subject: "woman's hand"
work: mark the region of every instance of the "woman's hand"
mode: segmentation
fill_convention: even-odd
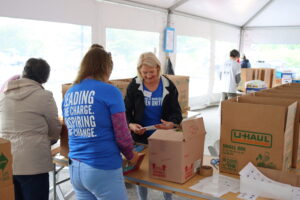
[[[169,122],[164,120],[161,120],[162,123],[154,126],[158,129],[163,129],[168,130],[166,129],[171,129],[175,128],[175,124],[173,122]]]
[[[129,129],[135,133],[136,134],[141,135],[145,133],[146,129],[144,129],[141,125],[134,123],[130,123],[129,125]]]
[[[133,151],[134,156],[133,157],[132,159],[128,161],[128,165],[131,166],[132,166],[136,165],[140,157],[140,156],[144,155],[144,153],[140,153]]]

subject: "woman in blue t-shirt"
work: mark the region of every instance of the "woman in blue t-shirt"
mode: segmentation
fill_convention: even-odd
[[[178,92],[173,82],[164,76],[161,76],[161,65],[155,54],[149,52],[141,54],[137,66],[138,76],[134,78],[128,87],[125,99],[126,112],[129,128],[135,141],[141,143],[148,144],[147,138],[155,131],[153,130],[146,131],[146,129],[142,127],[154,125],[160,129],[172,129],[182,121],[182,115],[180,106],[178,100]],[[147,200],[147,188],[140,186],[138,186],[139,199],[143,200]],[[170,193],[164,193],[164,198],[167,200],[173,199]]]
[[[113,64],[110,53],[108,53],[102,48],[96,46],[91,48],[86,54],[82,60],[78,74],[73,86],[66,93],[62,105],[64,121],[68,129],[69,140],[70,176],[77,200],[92,200],[96,199],[107,200],[127,200],[127,195],[122,170],[122,158],[120,153],[122,152],[126,159],[136,163],[138,155],[133,152],[133,141],[128,129],[125,112],[125,108],[121,93],[115,86],[107,83],[111,73]]]

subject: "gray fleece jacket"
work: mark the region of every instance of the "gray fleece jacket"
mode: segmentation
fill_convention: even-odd
[[[55,101],[51,92],[44,89],[38,82],[26,78],[22,78],[17,80],[13,80],[8,83],[3,93],[0,94],[0,137],[1,137],[10,141],[12,146],[13,164],[13,175],[31,175],[50,172],[53,168],[50,145],[50,140],[59,138],[61,127],[58,117],[57,107]]]

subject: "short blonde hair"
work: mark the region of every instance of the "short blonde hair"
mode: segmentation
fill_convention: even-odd
[[[139,58],[137,66],[137,69],[138,75],[141,79],[142,77],[140,71],[141,67],[144,65],[146,65],[150,67],[158,67],[159,71],[159,76],[161,73],[161,64],[160,62],[154,53],[150,52],[144,52],[146,53],[142,53]]]

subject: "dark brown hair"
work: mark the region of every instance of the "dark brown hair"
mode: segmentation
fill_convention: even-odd
[[[90,49],[95,48],[99,48],[104,49],[104,47],[103,46],[96,43],[95,43],[91,45]]]
[[[40,58],[30,58],[26,63],[24,68],[23,71],[22,77],[30,79],[35,81],[41,84],[46,83],[49,77],[50,71],[50,67],[48,63],[44,60]]]

